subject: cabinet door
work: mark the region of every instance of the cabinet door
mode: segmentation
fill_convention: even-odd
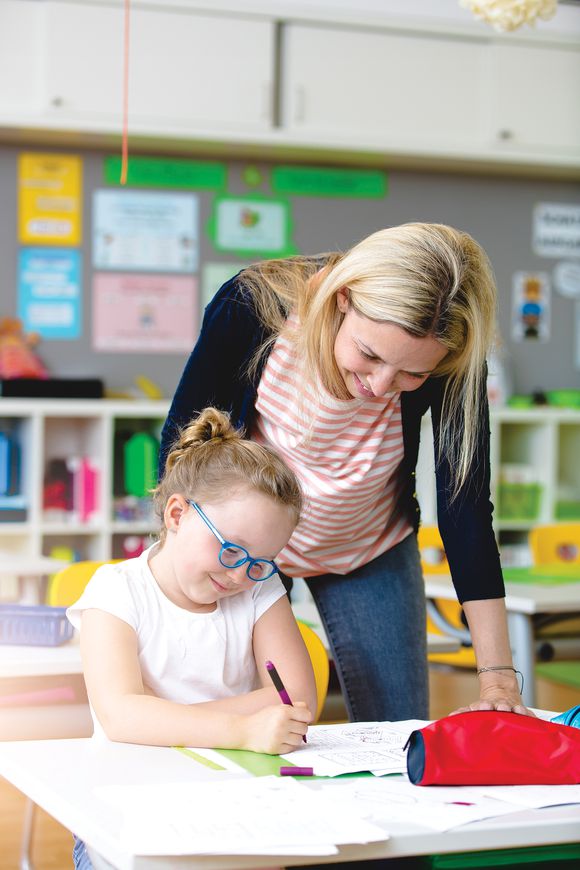
[[[504,148],[527,147],[563,150],[580,154],[580,49],[566,46],[552,46],[499,44],[493,46],[494,89],[493,134],[496,140],[504,143]]]
[[[288,130],[327,134],[356,146],[368,143],[381,147],[400,146],[423,152],[432,148],[458,150],[462,147],[483,144],[487,124],[486,83],[486,44],[476,39],[459,39],[437,35],[306,26],[289,24],[284,30],[282,65],[283,118]]]
[[[271,125],[274,39],[271,22],[231,17],[227,18],[169,9],[134,8],[131,19],[129,116],[132,129],[156,130],[163,133],[218,127],[253,130],[266,129]],[[111,7],[49,1],[46,12],[46,100],[50,111],[71,119],[120,124],[122,100],[123,38],[123,11],[121,6]]]
[[[16,113],[31,113],[38,110],[42,101],[41,78],[41,6],[35,3],[24,3],[19,0],[1,0],[0,5],[0,111],[4,117]]]

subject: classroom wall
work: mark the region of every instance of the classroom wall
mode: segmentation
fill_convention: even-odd
[[[423,172],[396,171],[388,174],[388,194],[382,199],[333,198],[289,196],[293,224],[292,239],[299,252],[306,253],[345,248],[377,229],[408,221],[429,221],[447,223],[468,231],[486,248],[495,269],[500,295],[499,322],[515,391],[524,392],[554,388],[578,388],[580,372],[575,363],[578,342],[575,301],[551,290],[551,330],[548,341],[514,342],[511,337],[512,286],[515,272],[545,273],[551,278],[559,259],[538,257],[532,250],[533,209],[539,203],[580,204],[580,184],[565,181],[498,178]],[[84,169],[83,236],[83,328],[80,340],[42,341],[38,351],[54,376],[101,376],[109,389],[117,391],[131,388],[136,375],[143,374],[159,384],[166,396],[172,395],[187,355],[183,353],[97,353],[91,345],[91,207],[93,191],[103,187],[102,176],[103,153],[62,149],[58,153],[81,154]],[[17,157],[20,151],[41,150],[0,145],[0,317],[17,315]],[[200,214],[200,266],[206,262],[239,263],[239,255],[216,252],[206,230],[215,193],[202,190],[199,194]],[[250,192],[242,174],[248,163],[232,160],[228,165],[228,194],[246,194]],[[265,180],[256,190],[269,195],[269,163],[255,163]]]

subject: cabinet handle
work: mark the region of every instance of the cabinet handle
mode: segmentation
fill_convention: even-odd
[[[498,132],[498,138],[503,141],[511,140],[514,136],[513,131],[509,129],[500,129]]]
[[[61,108],[64,104],[64,99],[60,96],[54,96],[50,101],[50,105],[55,108]]]
[[[294,123],[300,123],[305,120],[306,98],[305,90],[304,86],[298,86],[295,88],[294,109]]]

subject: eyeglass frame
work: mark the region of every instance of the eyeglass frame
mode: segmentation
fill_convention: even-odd
[[[231,541],[226,540],[217,529],[209,518],[195,501],[186,498],[186,501],[197,513],[219,542],[221,546],[218,557],[220,564],[226,568],[238,568],[247,563],[249,563],[246,569],[246,576],[253,582],[262,582],[270,578],[280,571],[275,561],[262,558],[256,559],[250,556],[246,548]],[[234,565],[227,565],[222,559],[223,551],[229,547],[234,548],[241,551],[246,554],[243,560]],[[252,577],[249,572],[255,563],[264,563],[271,566],[271,572],[264,577],[258,578]]]

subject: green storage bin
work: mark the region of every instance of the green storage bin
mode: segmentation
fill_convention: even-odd
[[[159,450],[159,443],[152,435],[146,432],[141,432],[133,434],[124,445],[124,485],[126,494],[142,498],[148,496],[152,488],[156,485]]]
[[[555,509],[555,515],[558,520],[580,520],[580,500],[560,500],[556,502]]]
[[[542,491],[541,483],[511,483],[501,482],[498,488],[498,519],[512,520],[536,520],[539,516]]]

